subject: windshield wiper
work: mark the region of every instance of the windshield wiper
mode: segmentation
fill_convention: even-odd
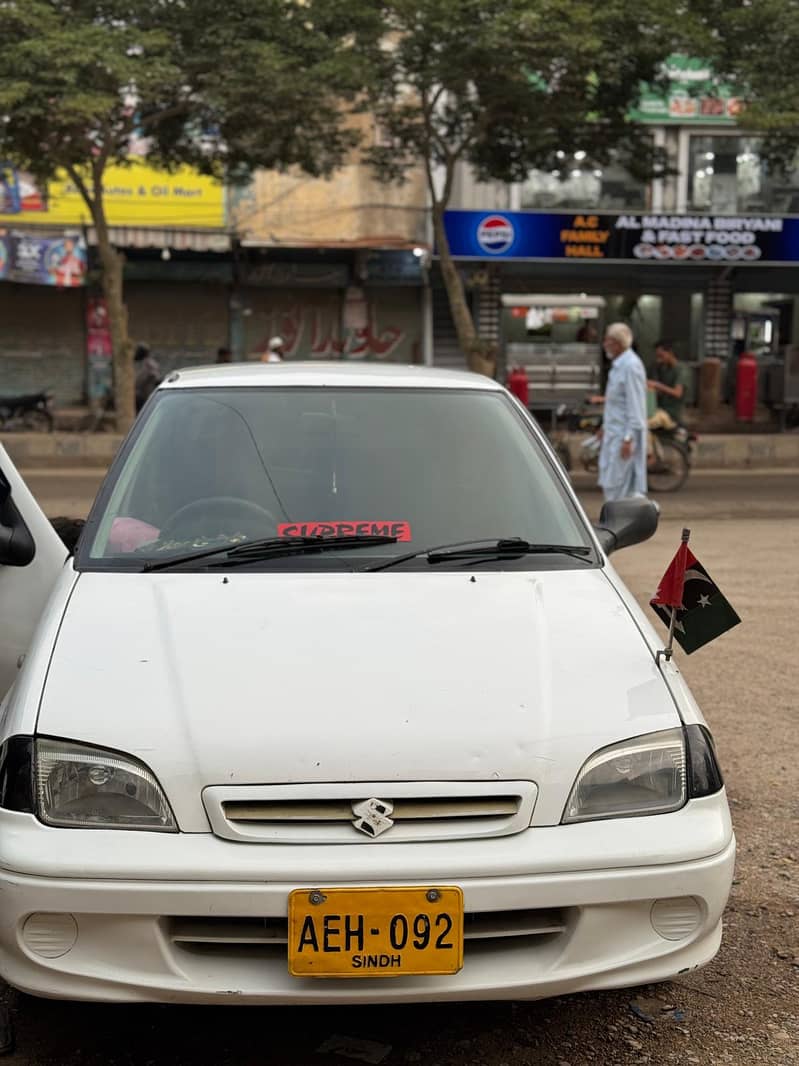
[[[312,536],[267,538],[245,542],[231,546],[223,546],[181,555],[158,561],[145,563],[143,573],[168,569],[186,563],[215,557],[221,555],[225,556],[224,563],[240,563],[296,554],[307,554],[344,547],[348,549],[370,547],[375,545],[395,543],[398,537],[390,535],[341,535],[331,536],[318,535]]]
[[[381,571],[418,558],[426,558],[428,563],[433,565],[446,562],[489,561],[494,559],[515,558],[533,554],[560,554],[588,561],[594,552],[589,546],[532,543],[516,537],[482,542],[465,542],[439,546],[401,555],[379,565],[365,568],[369,572]]]

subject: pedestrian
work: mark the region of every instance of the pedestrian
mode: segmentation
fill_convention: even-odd
[[[648,421],[649,429],[663,429],[671,431],[683,424],[687,378],[687,368],[681,365],[670,340],[658,340],[655,347],[656,366],[653,377],[647,381],[647,387],[656,394],[657,408]]]
[[[611,364],[604,398],[599,398],[604,404],[602,435],[599,459],[599,483],[607,502],[631,496],[646,495],[647,487],[647,385],[646,374],[642,361],[632,348],[633,337],[630,328],[625,323],[614,323],[606,329],[603,345]]]
[[[270,363],[277,363],[282,362],[285,354],[285,348],[282,336],[275,336],[270,339],[266,350],[261,356],[261,362]]]
[[[135,400],[137,413],[141,410],[151,393],[155,390],[162,380],[162,375],[160,367],[156,359],[151,353],[149,346],[145,344],[138,344],[134,353],[135,374]]]
[[[232,363],[232,353],[230,348],[225,346],[217,348],[217,354],[216,363],[221,364]]]

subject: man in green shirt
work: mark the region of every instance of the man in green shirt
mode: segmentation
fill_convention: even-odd
[[[656,394],[657,408],[648,421],[649,428],[672,430],[683,423],[686,391],[687,369],[681,365],[673,349],[672,341],[659,340],[655,346],[656,366],[653,378],[648,380],[647,387]]]

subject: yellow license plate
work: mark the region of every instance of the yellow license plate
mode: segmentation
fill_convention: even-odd
[[[295,890],[289,896],[288,951],[289,973],[299,977],[376,977],[409,975],[442,975],[457,973],[463,966],[463,897],[461,888],[431,886],[390,888],[335,888]]]

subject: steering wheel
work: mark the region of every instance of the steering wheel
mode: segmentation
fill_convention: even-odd
[[[222,532],[226,525],[232,532],[252,532],[262,537],[277,531],[277,520],[271,512],[250,500],[232,496],[215,496],[197,499],[181,507],[170,516],[160,534],[162,540],[181,539],[180,534],[187,536],[197,536],[201,534],[212,536]]]

